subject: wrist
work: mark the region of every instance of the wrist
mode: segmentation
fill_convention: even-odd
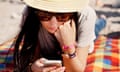
[[[67,53],[63,52],[62,54],[64,54],[62,55],[70,59],[72,59],[76,57],[76,51],[72,52],[74,53]]]
[[[74,43],[70,45],[64,45],[62,46],[63,50],[67,50],[73,48],[75,48],[75,44]]]
[[[76,43],[73,43],[69,45],[64,45],[62,46],[62,50],[64,53],[68,53],[73,54],[71,53],[75,52],[76,47]]]
[[[63,50],[66,50],[72,48],[76,48],[77,44],[76,42],[72,42],[74,43],[67,44],[63,44],[62,46]]]

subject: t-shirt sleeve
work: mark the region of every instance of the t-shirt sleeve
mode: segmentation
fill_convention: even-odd
[[[93,44],[94,46],[94,39],[96,38],[95,35],[95,31],[94,30],[95,28],[96,14],[94,10],[94,9],[91,8],[91,7],[87,7],[81,11],[78,23],[79,23],[78,28],[78,46],[80,47],[84,47],[90,45],[89,52],[93,52],[92,51],[94,47]]]

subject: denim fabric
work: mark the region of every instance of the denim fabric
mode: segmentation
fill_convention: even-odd
[[[98,18],[96,21],[95,28],[96,39],[98,37],[99,33],[106,25],[106,20],[102,18]]]

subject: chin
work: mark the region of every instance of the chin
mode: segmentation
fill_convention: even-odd
[[[48,31],[49,33],[54,34],[56,32],[54,31]]]

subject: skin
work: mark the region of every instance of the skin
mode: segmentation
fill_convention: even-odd
[[[54,34],[56,30],[57,30],[60,25],[63,25],[64,22],[58,22],[55,16],[54,16],[50,19],[52,20],[46,21],[41,21],[42,26],[50,33]]]
[[[54,34],[60,44],[62,49],[63,51],[63,52],[72,54],[72,53],[76,51],[76,57],[75,57],[71,59],[67,56],[69,55],[64,54],[62,55],[63,59],[64,66],[63,67],[61,66],[44,67],[43,66],[42,68],[43,64],[40,58],[39,60],[38,60],[32,64],[31,68],[33,72],[65,72],[63,71],[70,72],[84,72],[85,66],[86,66],[86,62],[87,58],[89,45],[84,48],[75,48],[77,47],[70,48],[66,50],[65,51],[62,47],[64,45],[68,46],[74,43],[75,43],[76,32],[75,29],[76,31],[75,26],[75,22],[73,20],[69,20],[65,22],[58,22],[55,16],[54,16],[50,19],[52,20],[46,21],[40,21],[42,24],[43,28],[44,28],[50,33]],[[35,63],[38,62],[39,62],[39,65]]]

